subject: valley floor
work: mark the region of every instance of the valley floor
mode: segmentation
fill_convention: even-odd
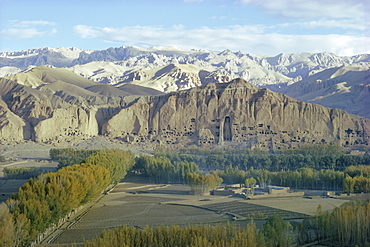
[[[145,226],[200,224],[226,224],[230,221],[243,227],[250,221],[245,216],[252,213],[258,214],[262,209],[266,216],[270,213],[285,215],[293,225],[301,220],[305,216],[314,214],[318,205],[322,205],[324,210],[329,210],[342,204],[344,200],[332,198],[318,198],[310,199],[299,197],[293,197],[246,200],[234,197],[214,196],[199,196],[189,195],[190,188],[186,185],[160,185],[139,183],[121,182],[109,194],[105,195],[96,203],[92,207],[88,207],[88,212],[82,217],[77,217],[77,220],[71,219],[62,226],[57,235],[53,236],[49,242],[44,241],[43,245],[68,245],[74,243],[80,244],[86,239],[93,239],[105,229],[110,229],[122,225],[128,225],[134,227],[145,228]],[[264,223],[264,219],[255,219],[258,228]]]

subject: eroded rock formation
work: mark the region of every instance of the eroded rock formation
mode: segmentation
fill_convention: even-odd
[[[301,144],[323,143],[344,145],[365,144],[369,143],[370,127],[370,120],[349,114],[342,110],[326,108],[321,106],[295,100],[285,95],[273,92],[267,89],[260,89],[242,79],[235,79],[229,83],[221,84],[211,83],[201,87],[162,96],[143,98],[123,109],[103,125],[102,133],[114,137],[119,137],[132,142],[143,142],[177,144],[185,145],[189,144],[204,145],[220,144],[228,142],[244,144],[251,147],[272,148],[278,149],[283,146],[295,146]]]
[[[342,110],[329,108],[292,99],[286,95],[259,88],[241,79],[235,79],[228,83],[211,83],[191,89],[165,94],[133,85],[118,87],[104,85],[84,79],[64,69],[55,69],[43,67],[38,67],[19,76],[0,78],[0,141],[5,142],[32,140],[38,142],[59,142],[84,139],[103,134],[109,138],[116,138],[125,142],[135,144],[142,144],[153,147],[159,144],[167,144],[183,146],[193,144],[202,146],[227,144],[268,149],[278,149],[284,146],[294,146],[305,144],[325,143],[345,146],[356,145],[368,145],[370,132],[370,120],[354,115],[349,114]]]

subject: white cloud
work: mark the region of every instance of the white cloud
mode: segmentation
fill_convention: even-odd
[[[240,3],[244,5],[256,5],[262,7],[262,9],[271,14],[279,16],[295,18],[300,18],[298,19],[307,18],[345,18],[354,19],[365,18],[366,8],[368,8],[368,3],[363,0],[312,0],[308,1],[296,0],[267,0],[263,1],[257,0],[240,0],[239,4]]]
[[[44,21],[40,20],[36,21],[24,21],[12,20],[10,21],[9,22],[10,26],[15,28],[27,28],[37,26],[55,26],[58,25],[54,22]]]
[[[24,21],[12,20],[7,23],[8,28],[1,30],[0,33],[3,37],[5,37],[13,39],[25,39],[50,35],[57,33],[57,29],[52,27],[57,25],[57,24],[53,22],[43,21],[42,20],[36,21]]]
[[[337,20],[333,19],[318,19],[320,20],[315,20],[304,22],[295,22],[279,24],[277,26],[285,28],[289,28],[293,27],[298,28],[315,29],[320,28],[334,28],[349,29],[363,31],[367,30],[368,27],[365,22],[361,23],[356,22],[355,20],[349,19],[341,19]]]
[[[360,37],[345,35],[292,35],[273,33],[267,33],[268,29],[263,26],[231,26],[219,28],[202,27],[194,29],[187,29],[183,26],[174,26],[167,28],[160,26],[130,26],[118,28],[106,27],[95,27],[80,25],[74,27],[74,32],[84,38],[95,38],[123,45],[136,45],[144,47],[159,46],[175,46],[180,48],[189,49],[195,48],[200,49],[206,49],[219,51],[227,49],[258,54],[274,55],[280,53],[307,52],[331,52],[340,55],[352,55],[362,53],[370,53],[370,37]]]
[[[78,25],[73,27],[73,31],[78,34],[83,38],[95,38],[100,36],[101,34],[101,32],[94,30],[93,27],[82,25]]]

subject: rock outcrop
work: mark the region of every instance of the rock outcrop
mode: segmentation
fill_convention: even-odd
[[[201,87],[162,96],[142,98],[123,109],[104,124],[102,130],[103,134],[135,143],[147,142],[186,145],[192,144],[199,145],[210,145],[226,143],[240,144],[251,147],[278,149],[284,146],[295,146],[303,144],[327,143],[327,144],[350,145],[361,144],[368,145],[370,132],[370,120],[365,118],[349,114],[342,110],[326,108],[322,106],[298,101],[282,94],[273,92],[267,89],[260,89],[242,79],[235,79],[229,83],[221,84],[211,83]]]

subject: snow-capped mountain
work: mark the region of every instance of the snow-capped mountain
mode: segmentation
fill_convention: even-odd
[[[290,84],[304,78],[314,71],[333,67],[348,66],[370,67],[370,54],[351,56],[339,56],[329,53],[308,53],[280,54],[276,56],[266,56],[249,54],[227,50],[221,52],[205,50],[183,50],[171,47],[156,47],[147,49],[136,47],[120,47],[103,50],[84,50],[76,48],[45,48],[14,52],[6,52],[0,53],[0,76],[7,76],[25,70],[31,67],[42,65],[50,65],[56,67],[65,67],[78,74],[92,80],[112,84],[122,82],[131,73],[135,71],[149,70],[162,67],[171,64],[190,64],[207,71],[229,76],[232,78],[241,77],[256,85],[262,86],[276,84]]]

